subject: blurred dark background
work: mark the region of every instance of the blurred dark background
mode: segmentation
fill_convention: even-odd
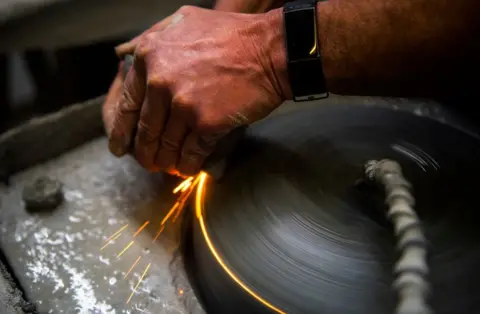
[[[83,46],[53,50],[46,50],[38,49],[1,55],[0,67],[1,76],[0,80],[1,90],[0,98],[1,108],[0,115],[2,119],[1,130],[3,131],[31,117],[55,111],[64,106],[90,99],[105,93],[116,71],[118,60],[113,51],[113,47],[123,39],[116,39]]]
[[[185,4],[191,4],[207,7],[213,6],[213,1],[119,0],[1,0],[0,5],[0,133],[33,117],[56,111],[63,107],[88,100],[106,93],[117,70],[118,60],[113,49],[118,44],[125,41],[144,30]]]

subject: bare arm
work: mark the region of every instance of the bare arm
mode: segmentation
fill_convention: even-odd
[[[215,10],[222,11],[234,12],[243,13],[263,13],[280,6],[286,2],[283,0],[217,0],[215,3]]]
[[[480,11],[480,2],[473,0],[460,0],[456,1],[442,0],[433,1],[429,0],[404,1],[392,0],[331,0],[318,4],[318,26],[325,74],[329,90],[334,93],[340,94],[430,97],[441,98],[457,93],[459,89],[472,89],[477,82],[480,69],[480,25],[478,15]],[[273,53],[273,60],[277,67],[280,80],[286,81],[285,71],[284,50],[278,44],[279,54]],[[271,15],[277,14],[281,21],[281,10]]]

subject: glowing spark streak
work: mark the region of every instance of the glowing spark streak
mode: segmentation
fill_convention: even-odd
[[[132,241],[117,255],[117,259],[118,258],[126,252],[134,243],[134,241]]]
[[[141,258],[141,256],[139,256],[132,266],[130,268],[124,277],[125,280],[126,278],[135,267],[139,262]]]
[[[135,238],[150,222],[151,221],[146,221],[135,233],[133,236],[133,238]]]
[[[110,240],[111,240],[118,235],[125,229],[127,228],[128,224],[126,224],[117,231],[106,240],[104,241],[106,242],[110,242]]]
[[[193,183],[189,182],[181,189],[181,193],[182,192],[188,191],[187,190],[191,185]]]
[[[183,204],[182,202],[182,206],[179,206],[179,210],[177,210],[175,215],[172,219],[172,223],[176,223],[175,222],[178,218],[182,212],[183,210]]]
[[[152,243],[156,241],[159,237],[161,233],[162,233],[164,229],[164,225],[161,225],[160,229],[153,240]]]
[[[178,202],[181,204],[179,205],[175,215],[172,220],[173,224],[176,221],[182,212],[185,205],[185,203],[189,198],[198,182],[198,179],[197,179],[191,184],[191,188],[181,196]]]
[[[202,177],[202,174],[206,174],[205,175],[207,174],[203,172],[199,174],[195,177],[195,179],[192,184],[192,189],[199,183]]]
[[[281,314],[285,314],[287,313],[270,303],[252,290],[236,276],[234,272],[229,268],[220,256],[211,240],[209,235],[207,231],[203,215],[203,203],[205,191],[205,183],[207,179],[207,174],[203,172],[199,174],[200,178],[198,186],[196,191],[195,208],[196,216],[199,222],[203,236],[210,251],[216,260],[223,269],[230,277],[231,279],[249,294],[258,301],[275,312]]]
[[[183,181],[173,190],[173,194],[175,194],[182,190],[182,192],[186,185],[188,189],[188,186],[190,186],[191,182],[193,179],[193,177],[189,177]]]
[[[172,207],[167,214],[163,220],[162,219],[161,225],[164,225],[170,217],[175,211],[180,204],[181,203],[177,201]]]
[[[126,303],[128,304],[133,296],[135,294],[136,290],[140,284],[143,280],[147,272],[151,265],[151,263],[149,263],[145,269],[137,284],[132,292],[129,297]]]
[[[118,234],[108,242],[100,249],[102,251],[103,250],[114,241],[120,237],[121,235],[121,233]]]
[[[152,243],[156,241],[159,237],[162,232],[163,232],[165,224],[172,215],[175,214],[172,220],[174,223],[182,211],[185,202],[193,192],[195,187],[198,183],[200,179],[200,175],[198,175],[194,178],[190,177],[181,183],[176,189],[184,184],[182,190],[185,189],[185,192],[179,196],[177,200],[160,224],[160,228],[158,232],[152,242]],[[178,190],[174,190],[174,193],[179,191]]]

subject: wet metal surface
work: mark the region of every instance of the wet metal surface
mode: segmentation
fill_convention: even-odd
[[[118,160],[108,153],[106,139],[102,138],[91,142],[47,163],[31,168],[13,177],[10,187],[0,188],[0,244],[17,277],[27,294],[27,298],[36,305],[40,313],[153,313],[164,314],[200,313],[199,309],[186,311],[179,299],[184,299],[185,290],[175,290],[171,282],[182,282],[186,288],[189,283],[172,277],[172,252],[176,251],[178,240],[178,224],[168,226],[157,242],[152,243],[162,219],[174,200],[171,191],[177,180],[157,174],[149,174],[128,157]],[[64,201],[53,213],[33,214],[26,213],[22,199],[22,189],[41,175],[58,179],[63,184]],[[432,116],[440,120],[445,120],[445,116],[440,109],[429,104],[410,103],[406,100],[384,100],[376,98],[344,97],[330,97],[327,102],[389,106],[408,110],[419,115]],[[147,220],[151,221],[135,240],[134,244],[119,258],[115,258],[121,250],[132,241],[133,234]],[[104,241],[127,223],[128,225],[116,241],[101,251]],[[313,105],[322,105],[323,102],[291,104],[281,107],[280,111],[296,110]],[[144,281],[139,286],[130,303],[126,302],[148,263],[151,265]],[[122,279],[140,255],[140,261],[127,278]],[[174,270],[182,267],[181,263],[174,262]]]

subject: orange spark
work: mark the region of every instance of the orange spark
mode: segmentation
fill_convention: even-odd
[[[106,238],[105,242],[108,242],[118,235],[125,229],[127,228],[128,224],[125,225],[118,230],[107,239]]]
[[[120,237],[121,235],[121,233],[118,234],[104,245],[100,250],[102,251],[103,250],[114,241]]]
[[[179,206],[179,210],[177,210],[175,215],[172,219],[172,223],[176,223],[175,222],[178,218],[182,212],[183,207],[183,203],[182,202],[182,206]]]
[[[133,238],[135,238],[150,222],[151,221],[146,221],[135,233],[133,236]]]
[[[161,226],[155,237],[152,242],[152,243],[156,241],[159,237],[161,233],[162,233],[164,229],[164,225],[161,225]]]
[[[133,296],[135,294],[136,290],[140,284],[143,280],[147,272],[151,265],[151,263],[149,263],[145,269],[137,284],[132,292],[129,297],[126,303],[128,304]]]
[[[236,284],[240,286],[242,289],[259,302],[273,311],[279,314],[287,314],[284,311],[272,304],[261,296],[255,292],[242,281],[229,267],[224,261],[218,252],[211,240],[205,224],[204,217],[204,212],[203,206],[205,193],[206,189],[205,186],[208,176],[205,172],[199,174],[200,180],[196,192],[195,204],[195,208],[196,216],[198,220],[203,237],[211,253],[217,262]]]
[[[124,277],[125,280],[126,278],[129,274],[135,267],[139,262],[141,258],[141,256],[139,256],[132,266],[130,268]]]
[[[185,185],[181,190],[181,192],[185,192],[189,187],[190,189],[190,187],[192,183],[190,182],[189,182],[186,184]]]
[[[177,201],[172,207],[167,214],[163,220],[162,219],[161,225],[164,225],[170,217],[175,211],[180,204],[181,203]]]
[[[117,255],[117,259],[118,258],[126,252],[134,243],[134,241],[132,241]]]
[[[178,185],[174,188],[173,193],[174,194],[178,193],[179,191],[183,191],[184,188],[190,186],[191,182],[193,179],[193,177],[189,177],[183,181]]]

